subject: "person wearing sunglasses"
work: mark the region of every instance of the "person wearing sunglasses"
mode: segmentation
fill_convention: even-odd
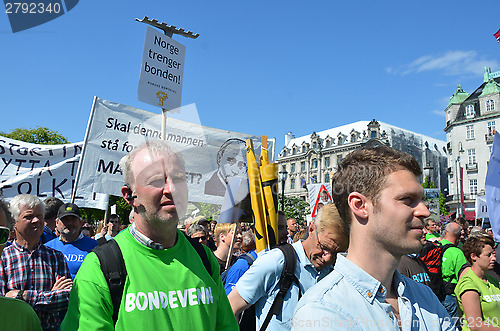
[[[33,307],[40,320],[43,330],[56,330],[60,323],[60,312],[66,309],[72,284],[72,279],[64,255],[60,252],[41,244],[40,240],[44,227],[44,204],[37,196],[22,194],[10,199],[10,211],[15,221],[15,227],[16,238],[12,244],[4,249],[0,263],[0,295],[23,300]]]
[[[194,239],[196,239],[202,244],[206,246],[208,246],[208,235],[205,227],[201,225],[197,224],[194,224],[189,227],[187,231],[187,235]]]
[[[3,316],[12,318],[2,318],[2,329],[8,330],[31,331],[42,331],[41,322],[31,306],[25,302],[20,300],[0,296],[0,314]],[[7,203],[0,199],[0,255],[8,240],[11,230],[13,227],[14,222],[9,211]]]

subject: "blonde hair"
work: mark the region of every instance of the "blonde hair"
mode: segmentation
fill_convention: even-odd
[[[220,234],[222,234],[226,235],[231,231],[235,229],[236,225],[235,223],[218,223],[215,228],[214,233],[214,237],[216,238],[217,244],[218,246],[220,242]]]
[[[345,238],[349,238],[349,230],[346,224],[342,220],[338,211],[334,203],[328,204],[320,210],[318,215],[315,220],[314,223],[320,233],[328,229],[341,236]]]

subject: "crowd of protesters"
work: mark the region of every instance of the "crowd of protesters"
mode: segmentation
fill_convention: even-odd
[[[325,204],[311,223],[301,224],[279,210],[276,247],[264,252],[256,252],[256,234],[251,221],[236,219],[231,223],[219,223],[204,216],[181,218],[187,207],[187,189],[183,157],[163,141],[142,144],[119,162],[124,175],[123,198],[133,208],[126,222],[115,213],[98,222],[83,220],[79,206],[51,197],[44,200],[32,195],[20,194],[8,202],[0,200],[0,306],[3,318],[2,327],[11,330],[263,330],[317,330],[321,329],[380,330],[472,330],[500,328],[500,265],[494,256],[499,249],[490,230],[473,227],[462,217],[444,224],[430,217],[418,179],[422,170],[413,157],[388,147],[373,147],[356,150],[343,160],[332,179],[333,203]],[[112,270],[102,252],[113,252],[113,261],[122,269]]]

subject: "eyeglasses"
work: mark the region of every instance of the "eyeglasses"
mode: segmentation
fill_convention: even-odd
[[[10,236],[11,231],[8,227],[0,226],[0,245],[2,245],[6,244]]]
[[[317,243],[317,247],[321,250],[322,250],[323,255],[327,256],[336,254],[338,250],[338,244],[337,246],[335,242],[335,247],[333,248],[329,248],[324,245],[319,241],[318,232],[317,228],[315,224],[313,224],[313,225],[315,229]]]
[[[207,236],[205,235],[203,236],[197,237],[193,237],[193,239],[203,240],[201,241],[203,241],[207,239]]]

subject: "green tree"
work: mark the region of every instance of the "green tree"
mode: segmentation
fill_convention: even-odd
[[[206,203],[198,202],[192,202],[192,203],[195,207],[199,209],[199,213],[196,214],[199,216],[203,216],[210,220],[212,220],[214,215],[218,215],[220,212],[221,205],[215,204]]]
[[[279,195],[279,209],[284,211],[287,218],[294,218],[298,223],[303,224],[306,222],[306,215],[309,215],[311,213],[309,203],[302,199],[297,197],[291,197],[285,196],[284,210],[281,204],[282,202],[281,195]]]
[[[51,130],[46,127],[38,127],[33,129],[17,128],[13,130],[9,133],[0,133],[0,135],[13,139],[30,143],[48,145],[64,144],[69,143],[68,139],[56,131]]]

